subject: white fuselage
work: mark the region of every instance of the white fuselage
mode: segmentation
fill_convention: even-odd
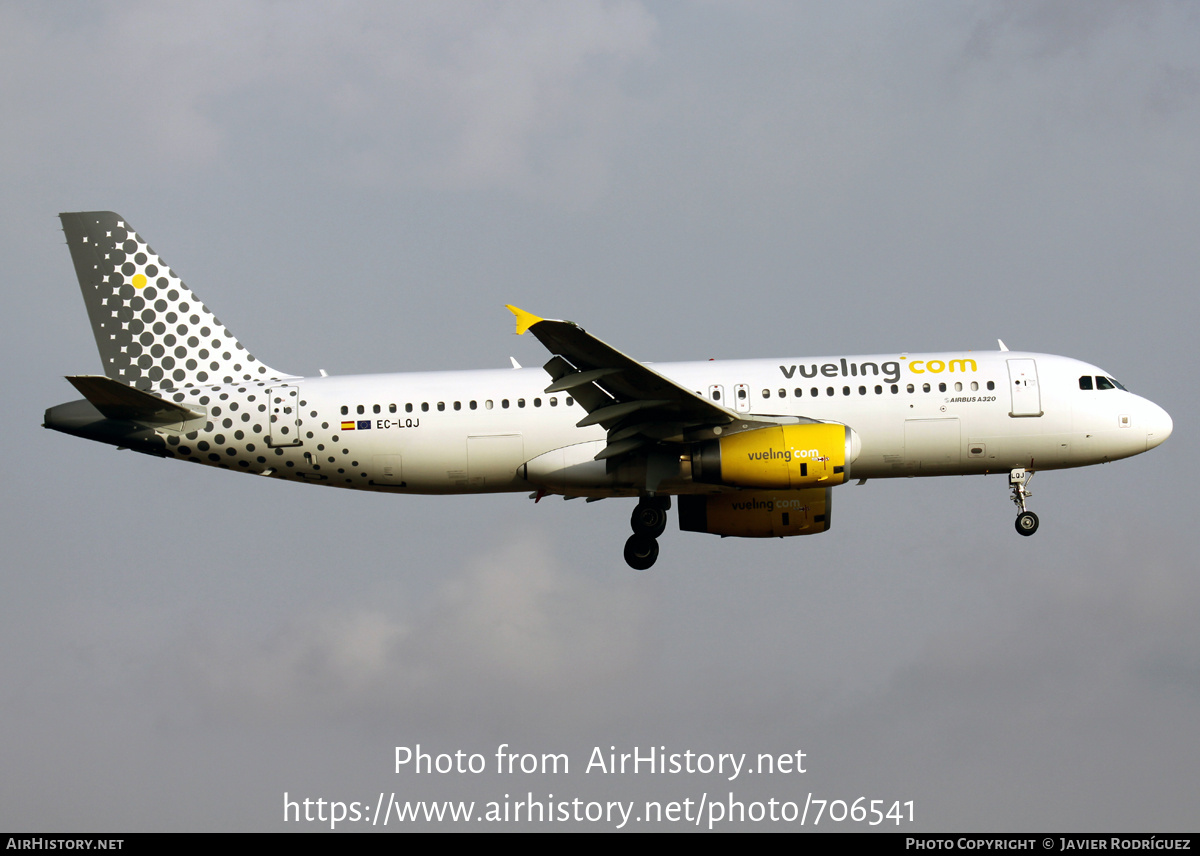
[[[1135,455],[1161,443],[1171,434],[1171,418],[1155,404],[1130,393],[1098,367],[1056,356],[1001,351],[647,364],[636,361],[569,320],[545,319],[510,304],[517,334],[531,333],[552,356],[543,368],[304,378],[282,373],[257,359],[115,211],[61,213],[60,217],[105,374],[67,377],[84,398],[46,409],[45,427],[132,450],[276,478],[352,489],[421,494],[527,491],[571,497],[637,496],[623,557],[632,568],[652,567],[672,504],[681,530],[736,537],[783,537],[825,532],[830,528],[833,487],[850,479],[1007,472],[1021,536],[1037,531],[1038,517],[1026,507],[1027,483],[1035,470],[1089,465]]]
[[[850,478],[972,474],[1083,466],[1135,455],[1162,442],[1171,432],[1171,418],[1156,404],[1119,388],[1097,388],[1107,372],[1074,359],[1042,354],[1002,351],[653,364],[655,371],[741,415],[788,416],[848,424],[858,435],[862,450],[850,468]],[[543,370],[531,368],[307,378],[206,387],[163,396],[207,412],[207,425],[191,432],[160,431],[172,456],[208,464],[346,488],[432,494],[532,490],[548,486],[531,479],[523,465],[556,450],[578,447],[564,456],[568,464],[589,462],[606,437],[600,426],[575,427],[587,412],[565,393],[544,393],[550,379]],[[601,478],[587,485],[576,478],[569,490],[550,488],[551,492],[603,495],[630,493],[631,489]],[[268,389],[277,420],[268,422]],[[689,492],[688,485],[674,483],[668,492]],[[578,471],[604,473],[602,462]],[[1081,389],[1080,377],[1092,378],[1091,389]]]

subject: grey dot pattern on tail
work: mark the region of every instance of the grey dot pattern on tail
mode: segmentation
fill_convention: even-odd
[[[223,383],[276,380],[285,376],[253,357],[139,235],[121,217],[108,211],[64,216],[63,223],[92,317],[106,375],[142,390],[167,390]]]

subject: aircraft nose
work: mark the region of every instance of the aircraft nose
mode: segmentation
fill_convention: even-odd
[[[1147,450],[1159,445],[1169,437],[1173,429],[1173,421],[1167,412],[1159,406],[1148,401],[1148,411],[1144,418],[1144,423],[1147,428]]]

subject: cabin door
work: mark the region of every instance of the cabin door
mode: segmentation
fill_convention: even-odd
[[[299,446],[302,442],[300,430],[301,426],[300,411],[298,404],[298,386],[284,385],[268,388],[269,409],[269,421],[267,437],[267,446],[276,447]]]
[[[1040,392],[1035,359],[1009,359],[1007,362],[1010,379],[1011,405],[1010,417],[1040,417],[1043,413],[1040,402]]]

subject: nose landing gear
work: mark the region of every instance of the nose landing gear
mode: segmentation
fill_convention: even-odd
[[[1033,495],[1026,489],[1035,472],[1022,468],[1017,468],[1010,471],[1009,481],[1012,492],[1012,501],[1017,505],[1019,512],[1015,522],[1016,531],[1023,536],[1029,536],[1038,530],[1039,520],[1036,514],[1026,509],[1025,501]]]
[[[628,565],[636,570],[646,570],[654,564],[658,556],[659,550],[657,539],[665,530],[671,501],[669,496],[642,496],[631,517],[631,526],[633,533],[627,541],[624,550],[624,557]]]
[[[1026,536],[1032,535],[1037,529],[1039,525],[1039,519],[1035,513],[1026,511],[1019,514],[1015,522],[1016,531],[1020,534]]]

